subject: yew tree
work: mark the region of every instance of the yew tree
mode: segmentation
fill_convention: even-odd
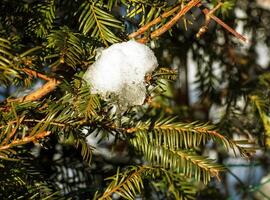
[[[266,147],[270,144],[269,98],[270,79],[269,62],[264,66],[257,62],[256,46],[261,42],[269,46],[269,11],[255,2],[231,0],[53,0],[2,0],[0,4],[0,170],[0,199],[169,199],[198,199],[209,186],[223,180],[226,168],[221,161],[229,155],[249,158],[260,145]],[[153,50],[159,66],[143,77],[143,89],[145,96],[142,105],[125,104],[125,99],[119,100],[119,93],[113,93],[105,96],[93,91],[83,76],[100,58],[100,54],[113,45],[132,40]],[[210,145],[214,145],[219,157],[215,159],[209,158],[204,149]],[[224,111],[221,115],[214,113],[218,120],[214,120],[209,111],[213,105],[223,107]],[[123,94],[138,96],[136,92],[122,84]],[[113,72],[104,78],[104,83],[109,82],[115,78]],[[241,139],[233,141],[233,135],[240,135]],[[215,199],[210,191],[208,199]]]

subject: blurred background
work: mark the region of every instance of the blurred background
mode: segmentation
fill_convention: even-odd
[[[194,32],[198,32],[198,21],[187,23],[185,32],[185,24],[180,24],[180,28],[174,31],[176,37],[162,40],[159,44],[161,49],[158,53],[164,66],[170,66],[179,71],[179,80],[173,84],[170,96],[173,110],[184,120],[212,121],[225,134],[231,135],[234,139],[245,138],[251,139],[260,145],[261,149],[249,159],[235,158],[232,153],[227,154],[219,151],[219,147],[210,143],[205,149],[205,154],[223,163],[228,169],[221,182],[215,181],[199,195],[198,199],[230,199],[234,200],[249,199],[270,199],[269,153],[267,147],[267,128],[256,108],[252,104],[251,95],[258,95],[264,102],[265,113],[269,122],[269,83],[263,84],[262,77],[269,76],[270,64],[270,32],[269,28],[270,18],[270,1],[236,1],[236,6],[226,16],[224,21],[248,39],[248,43],[243,43],[234,37],[224,29],[215,23],[211,21],[208,31],[199,39],[194,38]],[[199,10],[194,9],[188,18],[192,19],[192,14],[198,19],[201,15]]]

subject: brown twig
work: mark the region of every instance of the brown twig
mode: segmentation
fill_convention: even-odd
[[[24,116],[22,117],[18,120],[15,121],[15,123],[17,123],[15,127],[13,129],[10,134],[9,133],[1,143],[1,145],[6,144],[9,140],[10,139],[14,136],[16,132],[19,127],[20,123],[23,121],[24,117]],[[14,122],[9,122],[9,125],[12,125],[13,123]],[[1,126],[0,129],[2,128]]]
[[[231,33],[237,38],[245,42],[249,41],[242,35],[233,29],[217,17],[215,15],[211,14],[210,15],[209,17],[215,21],[224,28]],[[210,11],[208,10],[210,9],[205,8],[202,10],[205,15],[208,15]]]
[[[23,102],[30,101],[34,101],[39,99],[45,96],[54,90],[54,89],[62,82],[58,80],[53,78],[54,79],[52,79],[45,83],[42,87],[23,97],[18,98],[13,100],[8,100],[9,102],[14,101]]]
[[[148,23],[140,28],[135,32],[131,33],[128,37],[131,39],[132,38],[134,38],[142,34],[148,30],[153,26],[161,22],[162,20],[162,19],[166,18],[170,16],[177,11],[180,7],[180,5],[179,5],[174,8],[166,12],[165,12],[160,16],[156,18],[152,21]]]
[[[23,68],[22,71],[23,71],[27,74],[31,76],[36,77],[42,79],[46,81],[51,81],[49,80],[53,79],[45,75],[40,73],[28,68]]]
[[[36,77],[44,80],[47,81],[43,86],[29,94],[23,97],[21,97],[14,99],[7,99],[7,102],[19,102],[34,101],[39,99],[45,96],[55,89],[55,88],[62,82],[54,78],[48,77],[48,76],[31,69],[27,68],[23,68],[22,71],[32,77]]]
[[[46,123],[48,122],[40,120],[34,119],[24,119],[20,121],[20,123],[25,122],[33,122],[38,123],[42,122]],[[65,127],[65,124],[56,122],[50,122],[50,124],[55,125],[61,127]],[[14,121],[10,121],[9,124],[13,124],[17,123],[17,122],[15,119]],[[4,128],[5,126],[6,125],[2,125],[1,127],[0,125],[0,129]],[[12,132],[15,130],[16,132],[16,127]],[[13,135],[15,134],[11,134],[9,135]],[[10,136],[9,138],[11,138]]]
[[[44,131],[42,132],[37,134],[33,136],[23,137],[25,138],[15,140],[8,144],[3,146],[0,146],[0,151],[4,150],[9,149],[15,146],[22,145],[28,143],[38,141],[36,140],[41,139],[45,137],[50,135],[52,133],[49,131]]]
[[[214,14],[215,11],[219,9],[222,5],[224,3],[220,2],[219,2],[217,6],[216,6],[208,12],[209,13],[205,15],[205,21],[204,26],[201,27],[196,35],[197,39],[198,38],[206,32],[208,28],[208,26],[211,20],[211,17],[210,16]]]
[[[180,18],[187,13],[190,9],[199,4],[201,0],[192,0],[179,11],[172,19],[163,26],[156,30],[150,34],[150,39],[156,38],[157,37],[161,35],[170,29],[173,25],[177,23]],[[144,37],[136,41],[143,43],[144,43],[148,42],[149,38],[148,37]]]

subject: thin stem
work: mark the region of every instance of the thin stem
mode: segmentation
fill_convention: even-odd
[[[233,29],[217,17],[215,15],[211,14],[209,17],[215,21],[224,28],[231,33],[237,38],[243,41],[244,42],[248,42],[248,40],[242,35]],[[209,9],[206,8],[202,10],[205,15],[206,15],[210,12]]]
[[[148,23],[140,28],[135,32],[131,33],[128,37],[131,39],[132,38],[134,38],[142,34],[148,30],[153,26],[161,22],[162,20],[162,19],[166,18],[170,16],[177,11],[180,7],[180,5],[179,5],[174,8],[166,12],[165,12],[160,16],[156,18],[152,21]]]
[[[15,102],[13,101],[19,102],[34,101],[39,99],[45,96],[55,89],[55,88],[62,82],[54,78],[53,78],[46,83],[40,88],[35,91],[34,91],[28,95],[16,99],[12,99],[6,100],[9,102]]]
[[[9,144],[8,145],[0,146],[0,151],[1,151],[12,148],[12,147],[25,144],[28,143],[38,141],[36,140],[41,139],[51,134],[51,132],[49,131],[44,131],[42,132],[37,134],[33,136],[25,137],[21,139],[18,139],[13,141]]]
[[[192,0],[186,5],[168,22],[163,26],[151,33],[150,38],[145,37],[138,40],[138,42],[144,43],[148,42],[149,39],[152,39],[158,37],[170,29],[173,25],[177,23],[180,18],[184,15],[192,8],[200,3],[200,0]]]
[[[23,71],[30,76],[35,77],[42,79],[46,81],[51,81],[49,80],[53,79],[45,75],[31,69],[25,68],[23,68],[22,71]]]

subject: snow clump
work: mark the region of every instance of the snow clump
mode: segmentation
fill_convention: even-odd
[[[91,93],[95,94],[99,94],[106,100],[111,99],[117,101],[118,105],[124,108],[135,105],[142,105],[146,97],[146,90],[145,75],[153,72],[158,65],[157,59],[151,49],[145,45],[132,40],[127,42],[117,43],[102,51],[94,63],[88,69],[84,75],[83,79],[91,86]]]

